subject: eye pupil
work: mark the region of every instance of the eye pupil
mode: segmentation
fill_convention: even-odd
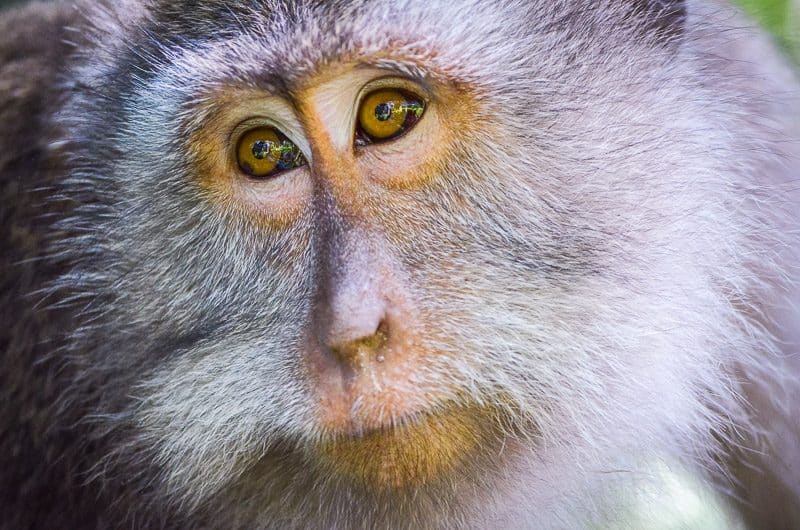
[[[263,160],[264,159],[271,154],[272,150],[273,143],[269,141],[260,141],[262,140],[254,142],[252,149],[252,153],[255,158],[259,160]]]
[[[394,109],[394,105],[391,101],[386,103],[382,103],[377,105],[375,109],[375,115],[376,119],[383,122],[391,119]]]

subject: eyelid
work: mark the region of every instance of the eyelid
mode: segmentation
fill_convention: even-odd
[[[394,89],[411,93],[419,97],[427,109],[432,99],[432,95],[428,88],[424,84],[417,81],[395,75],[388,75],[371,80],[362,87],[357,94],[355,103],[356,115],[366,96],[380,89]]]

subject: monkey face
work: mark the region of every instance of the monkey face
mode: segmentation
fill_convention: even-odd
[[[461,190],[480,184],[480,177],[454,185],[448,163],[467,137],[480,149],[479,130],[471,127],[479,117],[474,93],[428,75],[399,76],[401,63],[420,69],[419,63],[397,56],[393,69],[364,65],[345,57],[328,67],[302,75],[279,96],[265,90],[230,83],[209,90],[199,105],[192,100],[192,123],[181,124],[186,160],[182,174],[219,225],[235,226],[250,241],[242,246],[256,270],[230,272],[236,298],[225,302],[234,306],[251,296],[270,301],[251,307],[252,314],[236,323],[256,326],[245,334],[215,337],[204,355],[189,347],[178,362],[145,381],[142,392],[156,397],[154,405],[143,410],[143,422],[164,421],[157,402],[174,398],[162,394],[164,381],[179,381],[187,359],[211,363],[202,371],[224,371],[238,379],[243,365],[220,351],[220,342],[231,340],[231,354],[238,357],[242,351],[271,362],[250,374],[265,370],[271,375],[255,385],[253,407],[273,407],[261,385],[273,385],[276,400],[295,399],[276,432],[263,432],[261,443],[296,443],[303,456],[328,472],[380,489],[424,485],[462,464],[464,459],[504,438],[515,424],[509,417],[514,397],[475,376],[482,367],[452,326],[473,312],[451,294],[451,286],[463,273],[453,269],[472,252],[478,258],[486,241],[465,233],[438,234],[437,221],[458,215],[471,222],[470,208],[485,208],[487,204],[472,204]],[[225,402],[241,404],[238,385],[223,377],[210,381]],[[242,286],[239,278],[264,282],[258,287]],[[451,212],[447,201],[460,201],[459,211]],[[281,167],[286,152],[290,167]],[[285,389],[296,384],[294,397]],[[483,386],[479,393],[465,386]],[[259,317],[265,309],[275,316]],[[273,415],[252,411],[256,417]]]
[[[304,490],[417,492],[446,483],[450,495],[486,482],[523,456],[529,466],[606,457],[649,445],[654,451],[708,428],[713,415],[699,397],[731,392],[719,379],[718,348],[747,339],[735,323],[719,270],[741,266],[726,253],[739,246],[743,231],[720,234],[711,218],[736,224],[727,196],[712,184],[719,171],[703,155],[718,139],[692,135],[710,114],[687,103],[669,45],[641,35],[647,24],[613,2],[600,11],[583,2],[573,10],[543,2],[501,3],[495,10],[412,1],[351,4],[289,3],[262,8],[203,1],[203,12],[133,13],[135,24],[111,26],[119,33],[81,71],[89,90],[76,96],[65,124],[81,140],[82,161],[68,182],[82,198],[76,224],[94,228],[75,243],[83,251],[72,278],[94,296],[76,340],[84,350],[87,379],[116,382],[100,389],[97,436],[116,440],[108,461],[156,467],[156,489],[186,509],[216,498],[255,499],[263,512]],[[567,16],[586,32],[563,32],[554,22]],[[595,41],[611,19],[619,39]],[[718,329],[700,324],[709,313],[720,315]],[[159,40],[149,39],[152,24],[159,26]],[[714,213],[704,220],[690,214],[699,210]],[[683,429],[669,428],[684,414]]]

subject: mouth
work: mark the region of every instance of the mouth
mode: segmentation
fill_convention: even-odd
[[[317,424],[323,436],[304,450],[322,469],[325,474],[375,491],[413,489],[427,486],[480,465],[484,466],[496,458],[514,434],[513,409],[503,399],[475,402],[431,362],[439,356],[412,348],[386,357],[384,362],[366,363],[358,369],[347,371],[317,348],[310,348],[307,356],[312,391],[315,399]],[[430,374],[443,374],[437,378]]]
[[[500,445],[505,434],[499,427],[496,411],[477,406],[453,406],[442,410],[418,415],[407,421],[337,437],[320,444],[316,450],[318,459],[328,471],[374,489],[383,490],[423,486],[463,468],[481,454]]]

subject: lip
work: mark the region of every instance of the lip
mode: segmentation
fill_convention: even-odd
[[[399,417],[394,417],[391,421],[377,422],[364,422],[357,424],[354,420],[349,429],[333,433],[332,438],[337,439],[357,441],[377,436],[389,436],[395,433],[414,428],[432,421],[436,421],[437,416],[442,413],[440,406],[438,410],[429,410],[425,409]]]
[[[476,458],[498,444],[494,443],[503,435],[497,424],[491,419],[497,416],[490,410],[477,406],[453,405],[441,410],[419,414],[406,422],[334,437],[316,447],[317,458],[328,471],[368,487],[381,490],[417,487],[433,482],[463,467]]]
[[[333,437],[357,439],[411,426],[431,413],[434,405],[441,402],[437,397],[437,389],[418,375],[421,366],[411,354],[399,362],[389,359],[381,363],[370,363],[357,370],[349,369],[337,362],[318,348],[308,348],[308,361],[311,391],[316,404],[316,416],[322,430]]]

